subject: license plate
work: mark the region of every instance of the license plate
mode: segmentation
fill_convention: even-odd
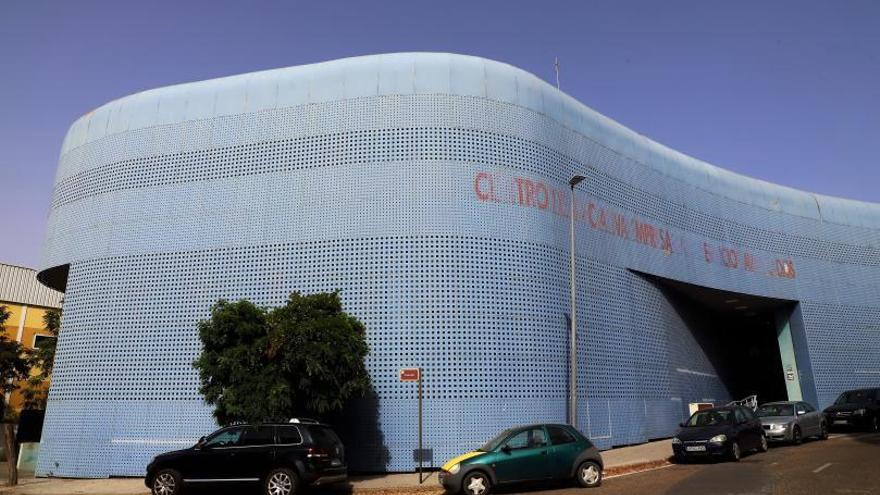
[[[706,451],[706,447],[704,446],[688,446],[684,449],[689,452],[704,452]]]
[[[838,425],[844,425],[848,423],[848,421],[846,420],[835,420],[834,419],[833,424]]]

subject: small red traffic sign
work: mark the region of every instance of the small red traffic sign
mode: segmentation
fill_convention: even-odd
[[[418,381],[420,378],[420,368],[404,368],[400,370],[399,377],[401,381]]]

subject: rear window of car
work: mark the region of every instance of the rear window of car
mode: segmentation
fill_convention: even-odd
[[[296,426],[280,425],[277,428],[278,444],[298,444],[302,442],[302,438],[298,428]]]
[[[548,431],[553,445],[558,445],[570,443],[574,443],[576,440],[573,435],[564,428],[557,426],[547,426]]]
[[[836,404],[867,404],[874,400],[875,394],[875,390],[856,390],[845,392],[837,399]]]
[[[248,446],[269,445],[274,443],[274,430],[272,426],[268,425],[262,425],[258,426],[249,426],[244,428],[238,446]]]
[[[789,416],[794,416],[794,409],[792,404],[766,404],[759,407],[757,414],[760,417]]]
[[[316,446],[327,448],[331,448],[336,444],[341,443],[338,437],[333,430],[328,427],[319,425],[317,426],[309,426],[309,432]]]
[[[707,410],[695,412],[686,425],[694,427],[708,426],[725,425],[733,423],[734,414],[733,410],[727,409],[720,409],[716,410]]]

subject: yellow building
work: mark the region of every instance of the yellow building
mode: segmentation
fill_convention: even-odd
[[[36,278],[36,271],[32,269],[0,263],[0,306],[5,306],[10,315],[3,325],[3,331],[8,338],[19,342],[28,349],[36,348],[47,339],[56,338],[45,327],[43,316],[47,310],[61,308],[63,294],[48,288],[39,283]],[[20,411],[24,400],[21,391],[15,391],[8,399],[9,411]]]

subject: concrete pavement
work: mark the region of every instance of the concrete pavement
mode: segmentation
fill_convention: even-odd
[[[37,478],[20,476],[20,484],[16,487],[0,487],[0,494],[33,495],[73,495],[78,494],[101,495],[145,495],[149,493],[141,478],[82,479]],[[322,492],[332,492],[367,493],[371,495],[380,495],[384,493],[441,492],[435,473],[428,473],[428,479],[420,486],[417,473],[385,474],[351,476],[348,484],[334,489],[323,489]],[[668,460],[672,453],[670,440],[661,440],[652,442],[608,450],[602,453],[605,463],[606,475],[623,474],[668,464]],[[0,486],[5,481],[5,466],[0,466]]]

